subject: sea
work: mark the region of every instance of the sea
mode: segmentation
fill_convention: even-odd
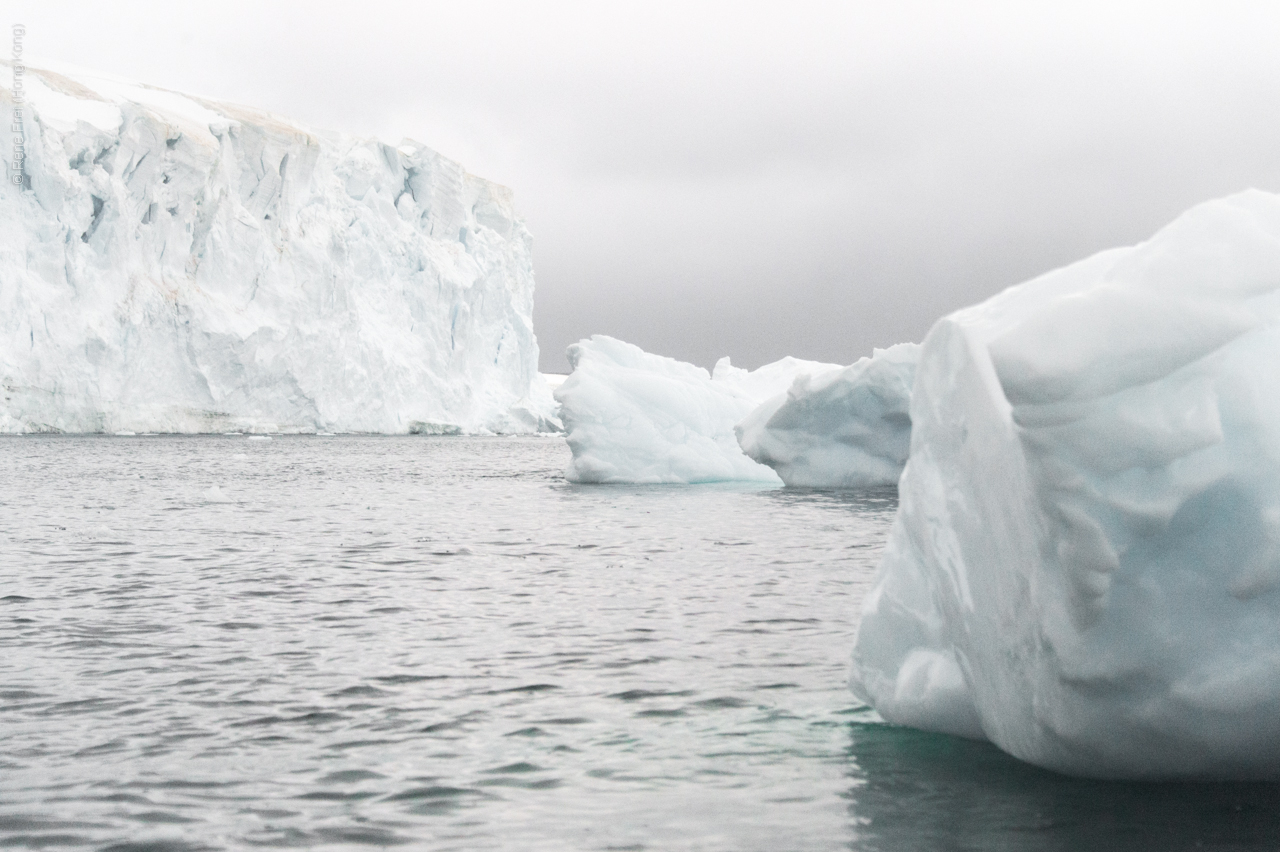
[[[572,485],[562,475],[570,456],[562,439],[546,437],[50,436],[0,438],[0,848],[172,851],[229,849],[632,850],[1247,850],[1280,848],[1280,786],[1267,784],[1137,784],[1071,779],[1023,765],[990,745],[884,725],[847,688],[850,649],[896,508],[895,491],[815,491],[741,484],[636,487]]]

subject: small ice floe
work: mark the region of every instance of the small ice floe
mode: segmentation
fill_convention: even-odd
[[[233,459],[243,460],[249,458],[248,454],[244,453],[237,453],[232,456]]]
[[[885,349],[879,349],[848,367],[821,373],[799,375],[788,389],[762,403],[733,428],[741,448],[748,457],[775,470],[786,485],[819,488],[861,488],[897,485],[906,462],[911,439],[910,408],[913,378],[921,347],[912,343],[904,343]]]
[[[136,436],[136,432],[128,430],[118,430],[113,433],[117,436]]]
[[[314,434],[318,437],[331,437],[335,436],[335,433],[327,431],[319,431]]]
[[[541,373],[542,378],[553,391],[565,382],[569,374],[549,373]]]
[[[246,439],[253,441],[268,441],[272,440],[270,436],[264,435],[249,435]]]
[[[201,494],[206,503],[230,503],[235,502],[223,492],[217,484],[215,484]]]

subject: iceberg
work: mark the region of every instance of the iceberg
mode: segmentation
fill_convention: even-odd
[[[284,432],[467,433],[544,431],[558,427],[551,391],[537,372],[538,352],[531,321],[534,280],[529,232],[514,210],[510,190],[466,173],[460,165],[409,139],[395,145],[310,129],[275,115],[81,71],[27,69],[20,90],[0,89],[0,119],[21,131],[25,159],[8,163],[0,207],[0,432]]]
[[[788,357],[750,372],[733,366],[728,358],[721,358],[712,373],[694,365],[645,352],[637,346],[599,334],[568,347],[572,371],[555,392],[573,457],[565,476],[571,481],[589,483],[696,483],[741,480],[780,484],[778,476],[768,467],[751,460],[740,450],[733,426],[765,400],[788,388],[800,376],[837,370],[839,366]]]
[[[859,488],[896,485],[907,459],[911,432],[909,407],[919,345],[905,342],[886,349],[878,349],[847,368],[797,376],[791,388],[758,406],[735,429],[738,442],[747,456],[774,469],[786,485],[820,488]]]
[[[866,601],[853,653],[852,688],[890,722],[991,741],[1017,758],[1068,774],[1112,778],[1275,778],[1280,774],[1280,449],[1280,196],[1250,191],[1194,207],[1140,246],[1108,251],[1018,286],[937,322],[922,345],[911,402],[911,453],[900,482],[900,504],[875,587]]]

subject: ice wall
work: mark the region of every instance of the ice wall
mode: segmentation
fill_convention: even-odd
[[[825,488],[859,488],[897,484],[907,458],[911,431],[909,404],[919,345],[904,342],[884,350],[879,349],[846,368],[798,377],[788,390],[766,401],[750,413],[735,429],[740,446],[749,457],[774,469],[786,485]]]
[[[57,73],[28,68],[24,77],[26,102],[17,105],[10,89],[0,89],[0,117],[8,128],[19,106],[27,156],[19,186],[11,163],[0,195],[0,431],[206,431],[525,432],[555,427],[555,405],[540,375],[531,315],[534,282],[528,230],[514,212],[509,190],[468,174],[458,164],[409,139],[396,145],[311,130],[269,114],[82,72]]]
[[[554,394],[562,406],[561,410],[573,458],[566,474],[570,481],[604,483],[689,483],[740,480],[779,483],[772,470],[749,459],[738,446],[733,426],[764,400],[787,388],[800,375],[837,369],[837,365],[786,358],[750,372],[732,366],[727,358],[720,360],[713,374],[691,364],[648,353],[633,345],[598,334],[570,347],[567,354],[574,370]]]
[[[853,688],[891,722],[989,739],[1017,757],[1063,772],[1104,777],[1280,777],[1280,461],[1280,196],[1253,191],[1195,207],[1142,245],[1104,253],[1024,284],[938,322],[924,342],[914,387],[910,457],[900,483],[900,506],[875,589],[867,601],[854,652]]]

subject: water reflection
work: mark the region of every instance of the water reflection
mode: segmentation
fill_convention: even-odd
[[[819,489],[795,487],[773,488],[763,493],[778,506],[813,506],[838,508],[858,514],[896,511],[898,500],[898,491],[896,485],[861,489]]]
[[[1069,778],[1022,764],[991,745],[875,723],[851,723],[849,807],[855,838],[850,847],[859,852],[939,852],[943,850],[1073,850],[1116,850],[1122,852],[1183,850],[1280,849],[1280,783],[1163,784],[1095,781]]]

